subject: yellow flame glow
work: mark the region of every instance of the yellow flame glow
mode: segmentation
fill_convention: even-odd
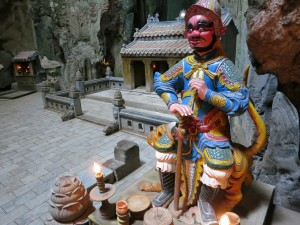
[[[96,173],[100,173],[101,172],[101,168],[100,165],[95,162],[94,163],[94,172]]]
[[[223,215],[220,220],[220,225],[230,225],[230,221],[228,216],[227,215]]]

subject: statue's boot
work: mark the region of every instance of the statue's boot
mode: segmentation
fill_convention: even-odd
[[[204,225],[218,225],[218,221],[214,210],[211,204],[211,202],[219,191],[219,188],[213,188],[203,184],[201,187],[198,203],[198,208],[199,206],[201,218]]]
[[[162,191],[156,197],[152,202],[152,205],[155,207],[161,207],[165,205],[171,198],[174,194],[175,174],[176,173],[162,172],[159,170],[160,179],[162,188]]]

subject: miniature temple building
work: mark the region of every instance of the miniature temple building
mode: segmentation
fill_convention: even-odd
[[[125,89],[131,90],[141,86],[145,86],[147,92],[153,92],[153,76],[156,71],[163,73],[173,66],[183,58],[191,54],[193,51],[190,47],[188,42],[184,35],[184,29],[185,27],[184,20],[176,18],[178,19],[174,21],[147,20],[147,24],[139,30],[137,28],[134,34],[134,40],[130,43],[121,49],[121,55],[123,63],[123,71],[124,85]],[[228,51],[228,56],[234,63],[235,55],[237,30],[227,9],[222,9],[222,20],[224,25],[228,26],[228,32],[222,39],[223,48],[227,54]]]
[[[18,89],[21,90],[36,90],[36,84],[40,83],[43,79],[40,74],[39,72],[40,68],[40,64],[39,60],[38,53],[37,51],[23,51],[19,53],[12,59],[12,60],[14,64],[14,71],[16,81],[18,85]]]
[[[134,33],[134,41],[129,44],[125,47],[121,49],[121,54],[123,62],[123,69],[124,85],[126,89],[133,89],[139,86],[146,86],[146,91],[149,92],[153,91],[153,75],[156,71],[163,72],[170,68],[183,58],[193,52],[183,34],[184,30],[184,21],[161,21],[159,22],[149,22],[140,30]]]

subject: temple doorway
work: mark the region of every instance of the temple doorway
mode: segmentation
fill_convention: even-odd
[[[141,61],[132,61],[131,66],[132,66],[132,70],[130,71],[133,71],[134,79],[134,88],[138,88],[139,87],[144,86],[146,85],[145,76],[145,66],[143,62]]]
[[[169,68],[169,67],[166,61],[152,61],[151,65],[153,73],[154,76],[155,72],[159,72],[162,73],[166,72]]]

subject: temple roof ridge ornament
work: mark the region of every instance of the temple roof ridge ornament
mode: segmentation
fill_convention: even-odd
[[[154,16],[151,16],[151,14],[148,14],[147,21],[147,23],[159,22],[159,14],[156,12]]]

